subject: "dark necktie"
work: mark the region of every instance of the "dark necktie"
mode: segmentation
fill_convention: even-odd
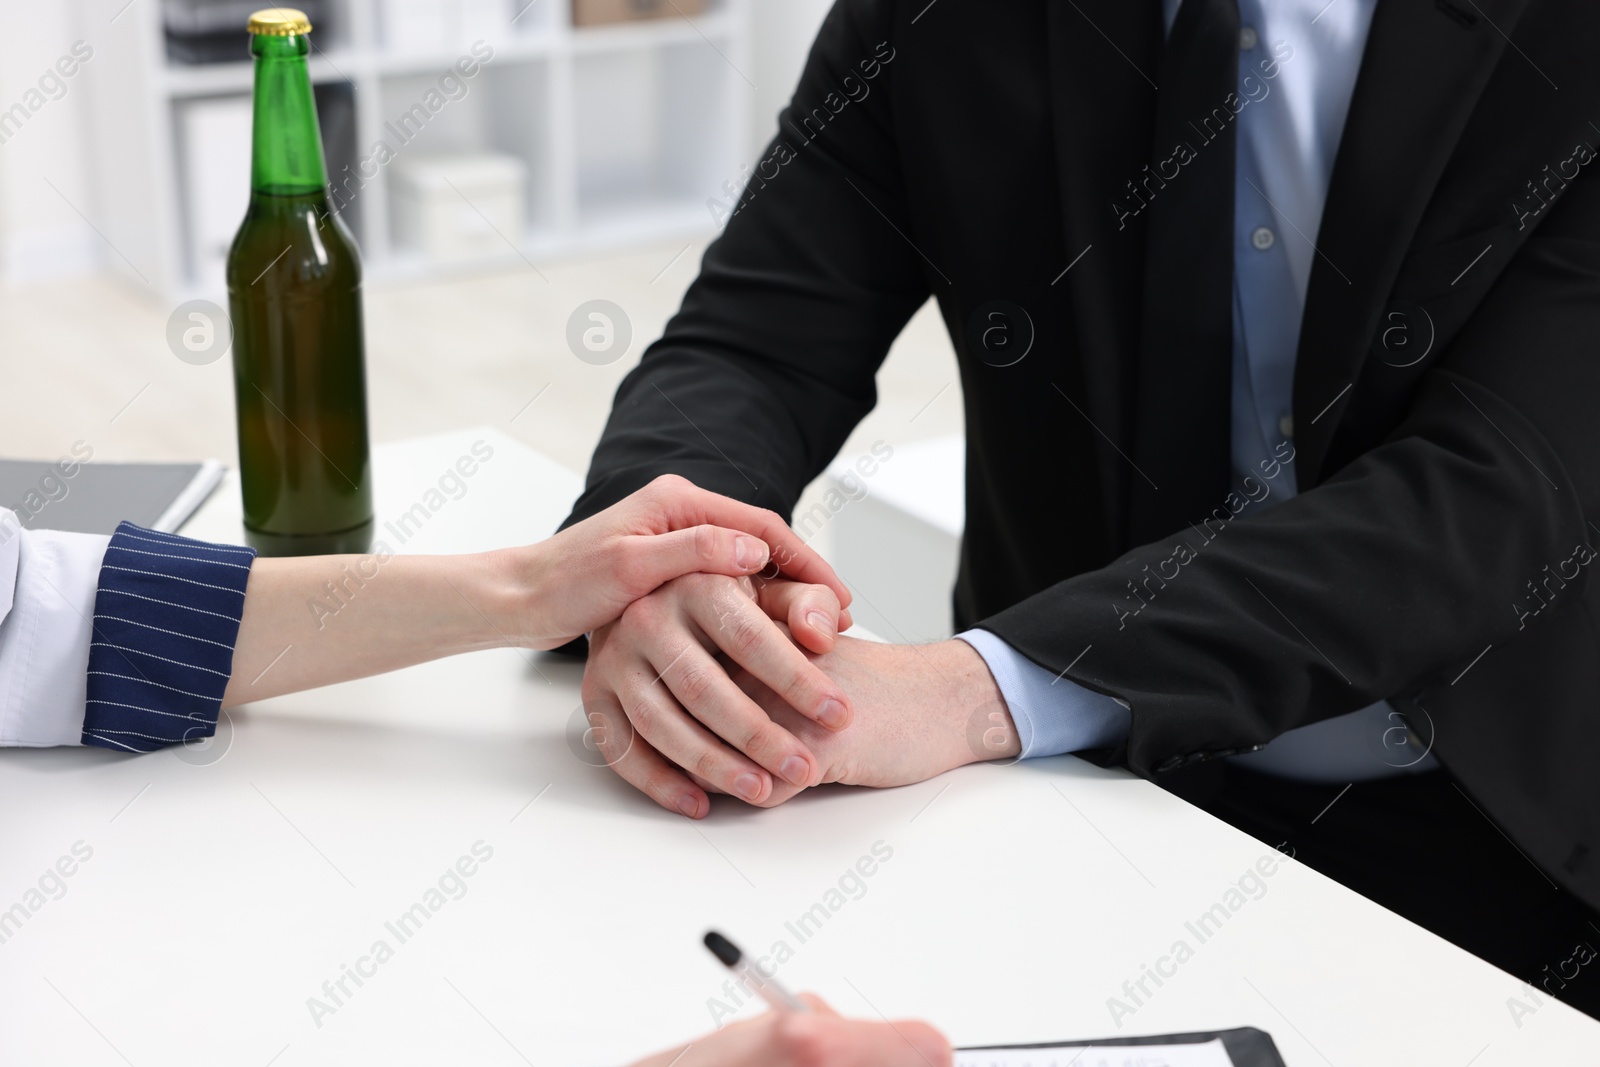
[[[1161,70],[1151,161],[1129,192],[1145,206],[1146,242],[1133,459],[1140,472],[1131,481],[1129,534],[1137,545],[1156,540],[1225,506],[1230,476],[1234,194],[1240,22],[1236,0],[1182,0],[1166,43]]]

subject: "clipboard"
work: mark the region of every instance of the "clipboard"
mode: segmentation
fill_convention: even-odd
[[[1064,1041],[1027,1044],[969,1046],[956,1051],[1042,1049],[1085,1046],[1096,1047],[1199,1044],[1220,1039],[1234,1067],[1287,1067],[1268,1032],[1250,1026],[1221,1031]]]

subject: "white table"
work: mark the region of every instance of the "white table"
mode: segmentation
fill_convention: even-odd
[[[268,703],[234,715],[226,753],[166,752],[132,758],[95,749],[0,752],[0,908],[11,908],[78,841],[93,854],[0,945],[0,1063],[98,1065],[613,1064],[707,1029],[726,976],[697,943],[715,925],[759,956],[781,939],[795,951],[779,976],[855,1015],[926,1016],[965,1044],[1117,1034],[1106,1001],[1183,938],[1195,950],[1124,1024],[1121,1034],[1255,1025],[1271,1032],[1291,1067],[1440,1064],[1449,1067],[1574,1063],[1600,1049],[1600,1025],[1550,1000],[1516,1025],[1506,1005],[1520,983],[1301,866],[1287,861],[1202,945],[1184,925],[1224,899],[1230,884],[1270,850],[1145,782],[1063,757],[1010,767],[981,765],[898,791],[819,790],[771,812],[723,801],[698,825],[661,811],[568,748],[565,731],[577,704],[578,665],[503,649]],[[478,548],[550,533],[580,486],[576,475],[485,429],[385,447],[377,452],[379,519],[404,510],[477,439],[493,443],[494,457],[406,549]],[[388,927],[479,842],[493,854],[402,943]],[[789,928],[878,844],[893,853],[802,942]],[[307,1001],[383,939],[393,950],[333,1012],[314,1022]],[[233,487],[225,485],[190,530],[225,537],[238,521]]]

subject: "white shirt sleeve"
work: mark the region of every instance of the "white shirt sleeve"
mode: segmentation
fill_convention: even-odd
[[[23,529],[12,511],[0,507],[0,746],[38,747],[80,744],[85,713],[86,677],[99,572],[109,537]]]

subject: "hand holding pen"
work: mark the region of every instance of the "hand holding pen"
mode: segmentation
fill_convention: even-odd
[[[635,1067],[949,1067],[953,1056],[947,1039],[930,1025],[916,1021],[874,1022],[844,1019],[814,994],[792,995],[771,976],[762,975],[754,963],[724,936],[710,931],[704,939],[707,948],[754,992],[766,999],[774,1010],[752,1019],[733,1023],[687,1045],[680,1046],[639,1062]]]

